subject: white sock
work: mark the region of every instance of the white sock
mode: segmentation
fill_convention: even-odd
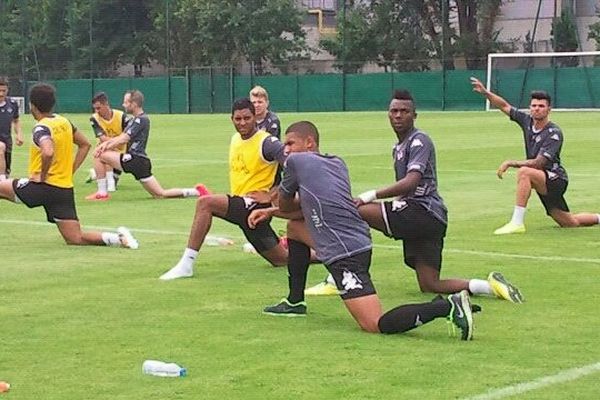
[[[476,279],[473,279],[469,280],[469,290],[472,294],[476,295],[477,294],[482,294],[493,295],[493,292],[491,286],[487,280]]]
[[[100,194],[105,195],[107,194],[107,182],[106,178],[101,178],[103,179],[98,178],[100,179],[97,179],[97,183],[98,191],[96,191]]]
[[[184,188],[182,189],[181,189],[183,197],[198,197],[199,195],[198,191],[194,188]]]
[[[195,250],[188,248],[186,248],[180,260],[176,266],[191,270],[193,267],[194,262],[199,252]]]
[[[101,234],[103,242],[108,246],[120,246],[121,244],[120,238],[118,233],[110,232],[102,232]]]
[[[110,191],[115,191],[116,188],[115,183],[114,175],[113,171],[107,171],[106,173],[107,189]]]
[[[331,284],[335,286],[335,280],[334,280],[332,275],[330,274],[329,273],[325,281],[325,282]]]
[[[514,209],[512,217],[511,222],[512,223],[516,225],[522,225],[524,224],[524,220],[526,209],[525,207],[517,206],[515,206]]]

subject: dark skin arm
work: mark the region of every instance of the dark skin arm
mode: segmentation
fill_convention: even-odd
[[[405,177],[389,186],[376,190],[376,198],[381,199],[399,196],[403,196],[414,191],[422,177],[421,173],[413,171],[410,171]],[[355,199],[356,206],[359,206],[366,203],[360,199]]]

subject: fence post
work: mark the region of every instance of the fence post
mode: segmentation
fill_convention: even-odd
[[[185,68],[186,94],[186,110],[188,114],[191,114],[191,88],[189,71],[189,67],[187,65]]]

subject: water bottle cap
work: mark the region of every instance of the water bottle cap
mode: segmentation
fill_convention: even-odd
[[[187,369],[185,368],[181,368],[180,370],[180,374],[178,374],[182,377],[188,376],[187,375]]]

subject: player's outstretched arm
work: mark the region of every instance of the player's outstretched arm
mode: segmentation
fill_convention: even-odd
[[[91,146],[90,142],[87,139],[79,130],[76,130],[73,135],[73,141],[77,146],[77,152],[74,159],[73,166],[73,172],[74,174],[81,165],[85,159],[90,150]]]
[[[470,80],[474,91],[483,95],[487,98],[494,107],[499,109],[507,115],[510,115],[510,111],[512,107],[505,99],[494,93],[486,89],[482,82],[475,77],[471,77]]]

